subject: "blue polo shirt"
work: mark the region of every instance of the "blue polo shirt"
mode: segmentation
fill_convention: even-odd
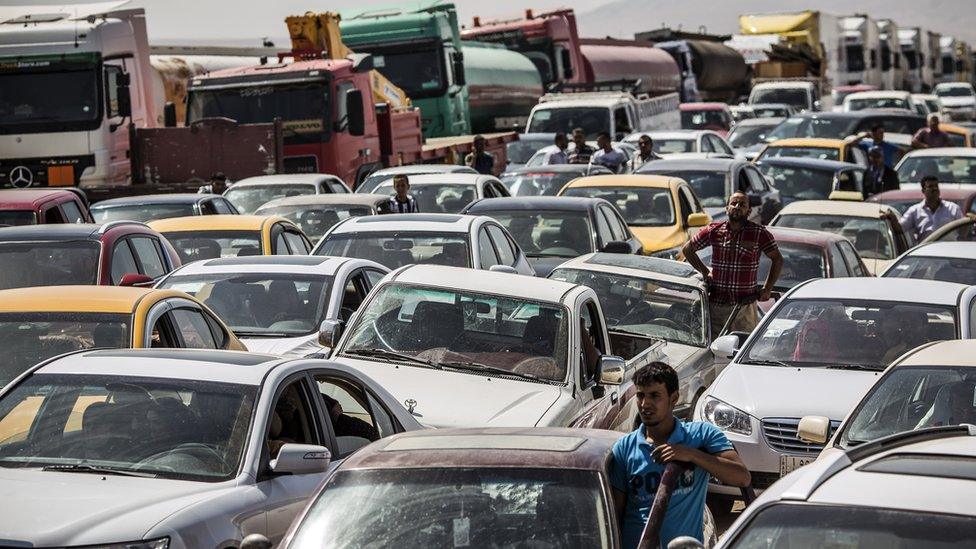
[[[665,465],[654,462],[651,457],[653,447],[647,442],[643,424],[638,429],[617,441],[612,450],[613,457],[610,468],[610,482],[613,488],[626,493],[627,497],[622,529],[622,548],[627,549],[636,548],[645,525]],[[665,547],[674,538],[688,534],[703,542],[703,527],[702,523],[709,473],[697,466],[683,475],[672,495],[660,532],[661,547]],[[702,422],[683,422],[675,417],[675,428],[668,440],[668,444],[687,446],[713,455],[734,448],[721,430],[713,424]]]
[[[901,151],[895,144],[884,141],[878,145],[881,149],[885,166],[893,168],[897,163],[901,155]],[[867,138],[859,142],[859,146],[865,151],[866,155],[875,144],[872,138]]]

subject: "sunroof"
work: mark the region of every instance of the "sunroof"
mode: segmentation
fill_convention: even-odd
[[[890,455],[859,467],[858,471],[944,478],[971,480],[976,480],[976,457],[949,455],[917,454],[900,453]]]
[[[584,262],[590,264],[608,266],[614,266],[649,271],[671,276],[688,278],[694,276],[698,273],[694,268],[687,264],[674,261],[651,257],[625,254],[598,253]]]
[[[516,450],[570,452],[580,447],[586,440],[581,437],[533,435],[459,435],[455,436],[445,435],[433,435],[402,438],[392,442],[385,447],[382,451],[429,450],[449,450],[462,449],[485,450]]]

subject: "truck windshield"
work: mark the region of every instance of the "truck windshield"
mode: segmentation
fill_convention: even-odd
[[[325,140],[330,131],[330,94],[326,82],[302,82],[304,83],[269,85],[255,85],[221,89],[198,88],[190,91],[186,121],[191,122],[209,117],[226,117],[241,123],[271,123],[276,118],[282,118],[286,143],[320,142]]]
[[[848,72],[860,72],[865,70],[864,48],[861,44],[846,45],[847,69]]]
[[[100,247],[100,243],[92,241],[50,241],[48,242],[8,242],[0,243],[0,289],[7,289],[38,286],[67,285],[96,285]]]
[[[808,94],[807,90],[800,88],[769,88],[765,89],[757,89],[753,90],[750,103],[782,103],[796,106],[802,109],[806,109],[810,108]]]
[[[610,117],[607,107],[581,107],[563,108],[554,105],[553,108],[538,109],[532,114],[527,133],[548,133],[563,132],[570,133],[577,127],[582,128],[588,138],[595,139],[598,133],[611,131],[609,125]]]
[[[374,67],[397,86],[404,89],[409,97],[416,99],[439,96],[443,94],[446,87],[446,79],[444,75],[442,50],[434,44],[419,46],[400,46],[396,48],[373,48],[358,46],[355,51],[373,54]]]
[[[974,95],[972,88],[967,86],[951,86],[947,87],[936,87],[935,93],[940,97],[970,97]]]
[[[0,58],[0,133],[34,133],[56,131],[70,131],[93,130],[101,124],[101,109],[98,66],[97,57],[87,54],[80,56],[66,56],[66,62],[44,57],[32,57]]]

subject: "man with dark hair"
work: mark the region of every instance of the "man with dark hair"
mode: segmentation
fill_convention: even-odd
[[[557,150],[547,153],[543,162],[544,165],[549,165],[568,164],[568,157],[566,152],[569,143],[567,135],[563,132],[557,132],[554,137],[554,144]]]
[[[217,171],[212,174],[209,181],[209,184],[198,187],[198,194],[221,194],[226,191],[229,186],[226,176],[223,172]]]
[[[917,131],[913,137],[912,144],[913,149],[935,148],[942,147],[951,147],[952,143],[947,133],[941,130],[940,125],[940,120],[938,114],[931,114],[928,119],[928,126]]]
[[[751,483],[751,475],[720,428],[708,422],[681,422],[672,414],[679,398],[677,374],[673,368],[661,362],[654,362],[639,369],[633,376],[640,424],[636,430],[617,441],[613,448],[610,475],[614,503],[620,523],[622,547],[626,549],[636,548],[645,525],[666,464],[672,461],[682,462],[691,467],[681,477],[673,492],[660,529],[661,547],[680,536],[691,536],[703,542],[703,514],[709,477],[713,476],[726,485],[745,487]]]
[[[393,184],[395,193],[390,199],[388,203],[388,213],[419,213],[419,207],[414,197],[408,193],[410,187],[408,175],[403,174],[396,174],[393,179]]]
[[[953,202],[941,200],[938,178],[932,174],[922,177],[921,184],[924,199],[906,210],[901,219],[901,224],[904,231],[914,237],[916,242],[923,239],[939,228],[955,220],[963,217],[960,207]]]
[[[872,195],[887,191],[898,190],[900,187],[898,176],[895,170],[885,164],[883,151],[881,147],[875,146],[869,149],[868,154],[868,168],[865,174],[863,193],[865,199]]]
[[[864,132],[857,136],[853,142],[858,144],[866,153],[870,153],[870,150],[875,147],[880,147],[882,153],[885,166],[891,168],[897,163],[901,156],[901,151],[897,146],[884,140],[885,129],[883,124],[877,123],[872,126],[869,132]]]
[[[653,151],[653,140],[649,135],[644,134],[639,137],[638,144],[639,149],[638,154],[634,155],[628,163],[629,173],[636,173],[641,166],[648,162],[661,159],[661,157]]]
[[[494,163],[494,157],[485,150],[486,140],[484,136],[479,134],[473,138],[473,146],[474,150],[465,157],[465,165],[475,169],[478,173],[488,175],[492,174]]]
[[[612,147],[612,141],[609,133],[605,132],[599,132],[597,139],[598,150],[591,156],[591,163],[603,165],[615,173],[619,173],[621,167],[626,161],[626,156],[620,151]]]
[[[575,149],[569,155],[569,164],[589,164],[592,154],[597,151],[586,143],[586,134],[582,128],[576,127],[572,133],[572,138]]]

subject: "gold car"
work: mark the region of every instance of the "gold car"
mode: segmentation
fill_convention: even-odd
[[[297,224],[281,216],[237,215],[212,215],[208,216],[189,216],[150,221],[148,225],[165,236],[177,251],[183,263],[199,260],[226,257],[264,255],[307,255],[313,246]]]
[[[852,139],[800,138],[790,138],[777,140],[765,146],[757,156],[756,161],[766,158],[787,157],[793,157],[819,159],[853,163],[860,165],[867,165],[866,153]]]
[[[704,211],[691,186],[680,178],[652,175],[600,175],[575,179],[561,189],[558,196],[570,196],[600,198],[607,200],[619,210],[633,233],[642,242],[644,254],[672,259],[677,258],[684,243],[700,228],[710,223],[711,219]]]

